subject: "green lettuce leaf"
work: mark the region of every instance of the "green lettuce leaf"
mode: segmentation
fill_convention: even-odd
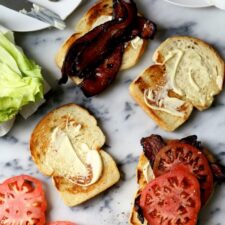
[[[13,118],[19,111],[22,107],[32,102],[35,102],[43,99],[44,91],[43,78],[41,74],[41,68],[31,60],[26,57],[24,53],[17,48],[4,34],[0,32],[0,123],[7,121]]]

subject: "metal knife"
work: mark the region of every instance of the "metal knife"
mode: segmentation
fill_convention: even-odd
[[[2,5],[6,7],[16,11],[32,17],[41,21],[49,24],[58,29],[64,29],[66,25],[65,26],[65,22],[61,19],[59,15],[52,11],[38,4],[30,2],[31,1],[25,0],[0,0],[0,5]]]

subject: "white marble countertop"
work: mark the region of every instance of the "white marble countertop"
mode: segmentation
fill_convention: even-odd
[[[69,84],[65,86],[57,86],[57,81],[60,77],[60,73],[54,62],[54,57],[59,47],[63,42],[73,31],[74,25],[82,15],[95,1],[83,1],[83,4],[67,19],[67,29],[63,31],[58,31],[54,29],[49,29],[37,32],[16,34],[16,42],[22,46],[27,54],[43,67],[43,73],[47,81],[55,87],[48,97],[47,101],[36,114],[26,121],[19,117],[17,118],[16,125],[8,135],[0,139],[0,180],[19,174],[29,174],[40,178],[45,184],[49,205],[48,220],[70,220],[82,225],[122,225],[127,224],[132,201],[137,187],[135,179],[135,171],[138,159],[142,149],[139,143],[141,137],[156,133],[166,138],[178,138],[197,133],[199,137],[221,160],[225,165],[225,92],[217,98],[212,108],[201,113],[196,111],[188,122],[174,133],[167,133],[158,128],[150,118],[137,106],[128,93],[128,87],[131,81],[142,71],[152,63],[151,59],[154,49],[166,38],[172,35],[191,35],[202,39],[214,45],[225,58],[225,12],[214,8],[196,9],[186,9],[177,7],[160,0],[148,0],[136,1],[140,10],[149,18],[157,23],[159,30],[155,40],[150,43],[140,63],[134,68],[119,74],[113,85],[103,94],[97,97],[86,99],[79,89]],[[65,206],[49,179],[40,174],[30,157],[29,146],[29,140],[32,129],[42,116],[55,107],[70,102],[81,104],[94,113],[107,136],[107,145],[106,150],[112,154],[118,163],[122,176],[121,181],[112,188],[97,197],[78,207],[70,208]],[[217,187],[213,198],[201,214],[199,225],[225,225],[225,184]]]

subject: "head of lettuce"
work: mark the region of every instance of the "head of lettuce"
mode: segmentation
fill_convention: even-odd
[[[41,74],[41,68],[37,65],[31,60],[27,58],[23,52],[19,49],[15,45],[4,33],[0,32],[0,123],[6,122],[14,117],[20,111],[22,107],[30,103],[38,101],[43,99],[44,86],[43,83],[43,78]]]

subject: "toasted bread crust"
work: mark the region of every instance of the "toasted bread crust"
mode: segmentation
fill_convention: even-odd
[[[86,33],[91,30],[97,19],[98,19],[102,16],[112,16],[113,9],[112,6],[112,0],[100,0],[100,1],[96,3],[93,7],[88,10],[87,12],[81,19],[76,26],[75,34],[72,35],[62,46],[59,50],[56,56],[55,61],[58,67],[61,69],[66,55],[71,46],[78,38],[82,36]],[[148,42],[149,41],[145,40],[141,39],[142,43],[143,44],[139,45],[134,49],[131,44],[131,42],[127,43],[123,57],[122,64],[120,70],[125,70],[130,68],[136,65],[143,54],[147,46]],[[75,84],[80,84],[82,80],[76,77],[71,77],[71,78]]]
[[[73,104],[67,104],[56,109],[48,113],[36,126],[31,136],[30,143],[30,149],[32,158],[41,172],[47,176],[52,176],[53,182],[60,193],[65,203],[70,206],[75,206],[95,196],[113,185],[119,180],[120,176],[119,172],[115,163],[111,156],[102,150],[101,149],[105,142],[105,136],[97,125],[97,121],[88,111],[77,105]],[[66,129],[69,120],[75,128],[78,125],[82,127],[81,133],[71,141],[76,142],[85,143],[92,149],[98,150],[101,156],[103,164],[103,171],[99,180],[95,183],[89,186],[78,186],[67,179],[62,177],[49,167],[45,157],[50,145],[52,132],[56,127],[60,127],[62,129]]]
[[[134,201],[139,195],[140,197],[141,192],[147,184],[147,182],[144,176],[143,172],[143,168],[146,163],[149,163],[149,160],[142,154],[139,159],[138,165],[137,167],[137,171],[136,175],[137,175],[138,190],[136,194],[135,193]],[[138,218],[138,214],[136,210],[135,211],[135,206],[133,202],[132,211],[131,209],[130,219],[129,221],[131,225],[143,225],[147,225],[147,221],[145,220],[144,224],[142,224],[140,220]],[[151,177],[151,180],[155,179],[153,178],[155,177]]]
[[[144,224],[142,224],[140,220],[138,218],[138,214],[136,210],[135,209],[134,205],[133,204],[130,216],[129,222],[131,225],[147,225],[146,221],[145,220]],[[136,199],[139,195],[140,197],[141,191],[142,190],[138,190],[136,194],[134,199]]]

